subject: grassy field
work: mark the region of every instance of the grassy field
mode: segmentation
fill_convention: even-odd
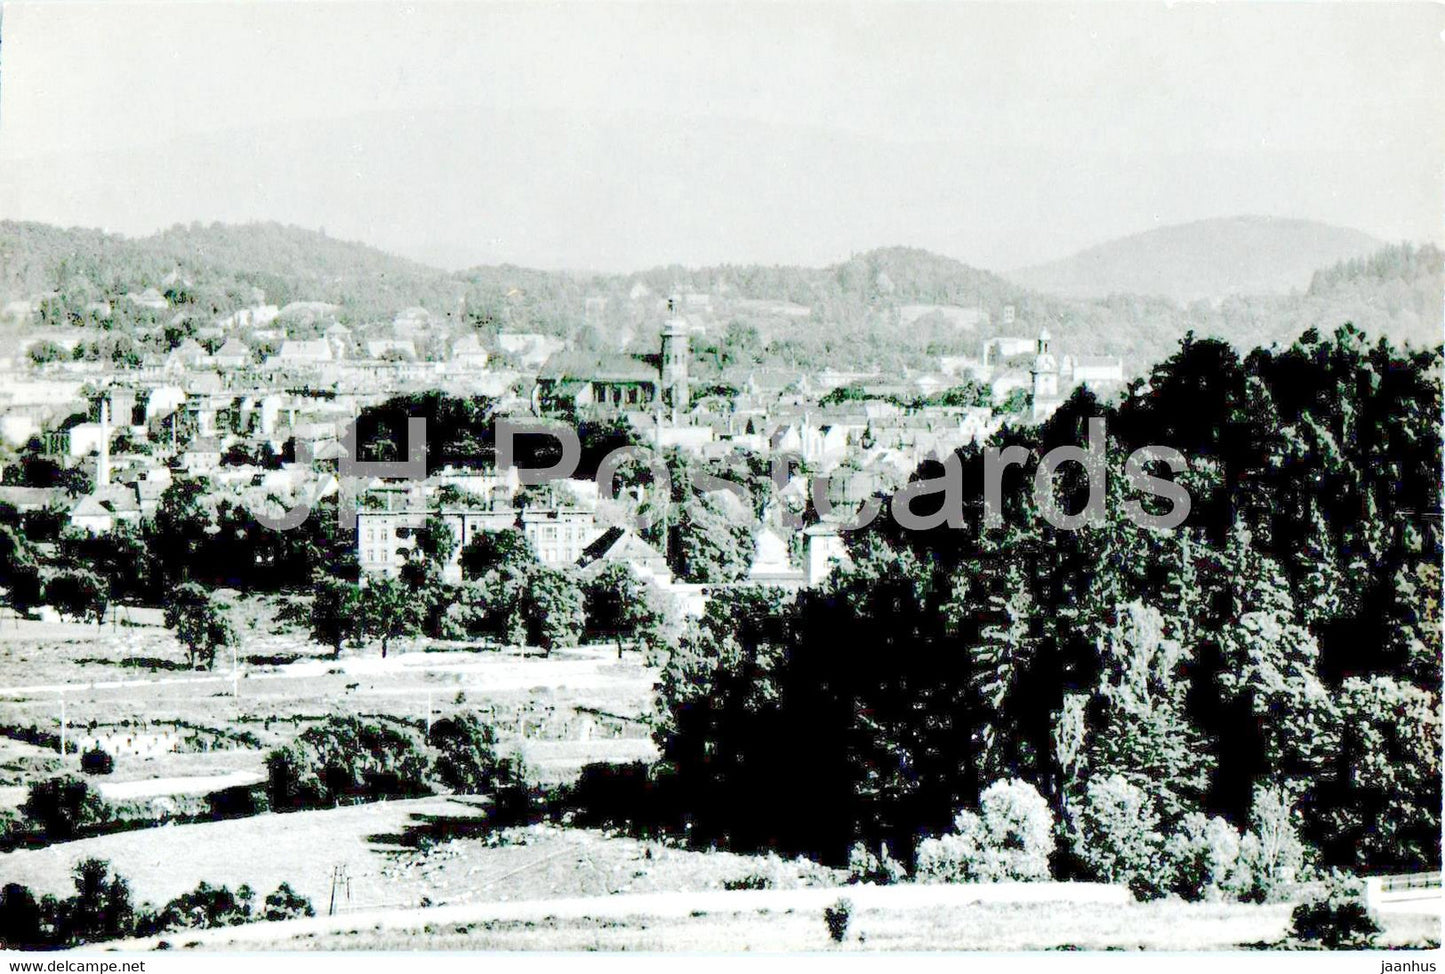
[[[70,741],[102,736],[116,760],[113,782],[260,771],[266,748],[285,742],[328,713],[381,714],[416,722],[462,711],[474,712],[497,725],[510,745],[525,757],[534,780],[547,784],[568,779],[586,762],[646,760],[654,754],[646,722],[656,675],[633,654],[620,661],[611,645],[557,651],[549,657],[464,645],[400,640],[383,661],[377,648],[347,649],[338,659],[296,631],[280,631],[259,612],[236,650],[237,678],[233,680],[231,654],[223,653],[213,674],[183,668],[184,651],[169,633],[155,624],[101,626],[0,620],[0,725],[13,732],[0,740],[0,807],[19,802],[26,782],[56,769],[56,750],[13,739],[17,730],[59,734],[62,689]]]
[[[237,888],[244,883],[264,894],[285,881],[325,911],[335,870],[343,867],[350,886],[340,905],[347,910],[655,892],[722,890],[729,884],[760,877],[774,888],[839,884],[843,874],[810,863],[719,852],[697,852],[598,831],[542,825],[487,831],[484,802],[457,798],[426,798],[124,832],[0,855],[5,880],[20,882],[39,892],[68,893],[72,866],[88,856],[109,860],[139,899],[159,904],[205,881]],[[242,849],[264,850],[264,855],[236,855]]]
[[[1287,936],[1289,905],[1154,903],[1001,903],[918,907],[859,906],[853,910],[844,942],[833,943],[818,905],[698,909],[685,914],[619,913],[599,908],[597,916],[543,915],[525,918],[469,919],[453,910],[418,911],[403,923],[354,918],[354,925],[344,920],[332,930],[288,933],[278,925],[274,938],[258,927],[246,928],[246,940],[234,943],[231,931],[208,931],[189,942],[184,934],[172,939],[173,945],[256,950],[627,950],[713,952],[754,951],[913,951],[1152,950],[1197,951],[1255,949],[1280,944]],[[1436,917],[1387,916],[1381,947],[1421,947],[1440,942],[1440,922]],[[752,903],[757,894],[727,894]],[[837,896],[859,895],[844,889]]]

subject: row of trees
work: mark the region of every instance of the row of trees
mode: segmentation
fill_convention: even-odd
[[[29,888],[13,882],[0,889],[0,949],[41,950],[60,949],[136,936],[151,936],[168,932],[239,925],[257,920],[271,921],[316,915],[311,902],[284,882],[257,905],[255,891],[244,885],[234,891],[204,882],[159,907],[136,903],[127,880],[114,871],[108,861],[90,858],[78,862],[72,872],[75,893],[63,898],[48,894],[37,898]]]
[[[484,638],[511,645],[539,646],[545,651],[578,644],[582,639],[615,641],[620,658],[626,642],[637,642],[650,652],[663,648],[670,636],[670,613],[660,592],[625,564],[613,563],[588,576],[541,564],[519,530],[480,533],[458,554],[455,534],[444,520],[432,517],[416,535],[416,546],[397,578],[372,576],[359,583],[329,578],[318,581],[311,604],[310,626],[313,637],[339,654],[347,642],[379,641],[383,657],[395,638],[422,635],[438,638]],[[457,585],[444,580],[444,568],[456,553],[463,578]]]

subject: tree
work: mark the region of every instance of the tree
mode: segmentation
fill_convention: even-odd
[[[361,600],[359,588],[356,584],[326,577],[316,587],[310,609],[310,623],[312,638],[321,643],[332,646],[334,656],[339,657],[346,639],[355,635],[359,628],[358,613]]]
[[[427,560],[439,566],[445,566],[457,551],[458,541],[455,531],[445,519],[435,516],[429,516],[422,527],[415,533],[416,550]]]
[[[381,641],[381,657],[386,658],[390,640],[416,632],[419,621],[417,607],[412,594],[404,583],[390,577],[373,575],[366,579],[359,592],[359,616],[362,632]]]
[[[32,609],[42,603],[44,585],[42,576],[32,548],[24,536],[8,525],[0,525],[0,585],[7,587],[9,604],[17,614],[28,615]]]
[[[1189,659],[1185,647],[1165,634],[1172,626],[1158,610],[1136,601],[1123,606],[1097,633],[1096,644],[1099,654],[1099,677],[1094,690],[1094,728],[1083,756],[1082,772],[1101,779],[1116,774],[1144,790],[1163,820],[1169,824],[1204,800],[1213,768],[1213,756],[1205,739],[1189,721],[1187,711],[1187,684],[1178,678]]]
[[[25,803],[19,809],[28,821],[39,828],[47,841],[60,842],[75,838],[86,830],[106,820],[107,807],[100,795],[85,779],[71,775],[52,777],[31,784]]]
[[[1361,870],[1405,872],[1438,868],[1440,862],[1441,752],[1441,720],[1438,696],[1393,678],[1383,676],[1345,681],[1340,691],[1332,757],[1326,770],[1303,800],[1307,832],[1326,852],[1327,860]]]
[[[288,883],[282,882],[279,887],[265,898],[261,919],[267,921],[275,921],[303,917],[310,917],[316,914],[310,899],[295,892]]]
[[[146,924],[149,933],[189,929],[204,929],[245,924],[251,920],[254,894],[249,886],[243,885],[235,892],[224,886],[216,887],[202,880],[195,889],[180,895],[170,901]]]
[[[65,559],[72,563],[83,564],[102,577],[114,602],[129,599],[150,599],[160,594],[155,583],[155,562],[141,530],[128,522],[120,522],[110,531],[97,534],[70,532],[60,537],[60,546]]]
[[[417,734],[386,724],[348,717],[331,717],[307,730],[288,744],[270,752],[267,757],[267,792],[272,810],[285,810],[332,807],[349,801],[412,797],[429,793],[427,760]]]
[[[44,580],[38,565],[19,566],[12,571],[9,588],[9,603],[16,613],[22,616],[29,616],[32,611],[44,603]]]
[[[200,555],[205,548],[213,530],[212,514],[205,505],[205,490],[201,483],[193,480],[179,480],[164,491],[149,524],[146,538],[167,584],[178,584],[190,578]]]
[[[680,502],[676,520],[669,532],[670,543],[667,549],[671,566],[681,579],[696,582],[721,582],[736,581],[747,573],[752,558],[752,538],[749,524],[735,522],[710,499],[696,496],[688,496]]]
[[[1200,624],[1197,721],[1205,733],[1218,738],[1219,767],[1210,794],[1211,802],[1236,821],[1247,819],[1258,780],[1289,781],[1315,777],[1332,749],[1333,703],[1319,676],[1319,648],[1313,634],[1302,624],[1281,565],[1261,552],[1248,528],[1237,524],[1220,553],[1208,564],[1203,585],[1211,592],[1212,610]]]
[[[132,934],[135,923],[135,912],[128,883],[112,871],[108,861],[88,857],[75,865],[73,873],[76,894],[64,902],[57,921],[57,930],[61,942],[69,944],[95,942],[117,939]]]
[[[61,615],[83,621],[93,618],[97,624],[102,623],[109,600],[108,586],[104,580],[94,573],[81,568],[71,568],[63,571],[51,578],[45,589],[46,598]]]
[[[536,562],[536,557],[524,535],[516,529],[506,529],[501,531],[485,531],[474,533],[472,538],[462,550],[459,557],[464,578],[471,580],[480,579],[489,572],[509,566],[518,567],[530,566]]]
[[[1091,780],[1084,787],[1082,799],[1074,808],[1071,835],[1075,854],[1097,881],[1109,883],[1131,883],[1152,878],[1156,872],[1163,838],[1158,831],[1158,817],[1147,794],[1121,776],[1115,775],[1107,778]]]
[[[577,645],[586,623],[583,592],[569,573],[545,567],[539,567],[530,574],[526,596],[526,614],[529,639],[550,654],[552,648]]]
[[[585,613],[588,632],[594,636],[614,639],[621,660],[625,639],[635,639],[651,647],[661,641],[665,613],[660,605],[656,591],[625,563],[611,563],[584,583]]]
[[[29,888],[16,883],[8,883],[0,891],[0,949],[11,950],[37,950],[52,946],[52,931],[48,929],[46,913]]]
[[[0,585],[9,586],[14,572],[34,566],[36,560],[33,551],[26,538],[15,526],[8,524],[0,525]]]
[[[430,774],[435,781],[459,794],[487,795],[491,797],[489,817],[493,822],[503,822],[521,815],[528,809],[530,799],[520,759],[501,753],[495,729],[467,712],[433,721],[428,736],[428,744],[433,753]]]
[[[188,664],[194,667],[213,668],[217,651],[223,647],[234,645],[237,640],[236,631],[221,601],[212,593],[197,583],[187,582],[178,587],[166,604],[164,617],[167,627],[174,631],[178,640],[186,646]]]

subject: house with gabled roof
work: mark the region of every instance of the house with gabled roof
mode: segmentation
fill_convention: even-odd
[[[621,526],[615,526],[607,529],[583,550],[576,563],[579,572],[585,577],[591,577],[602,571],[608,564],[625,564],[641,576],[665,585],[672,581],[672,573],[664,555],[628,528]]]
[[[232,336],[217,350],[212,358],[216,367],[224,369],[234,369],[241,368],[251,363],[252,357],[250,348],[239,338]]]
[[[316,367],[331,362],[334,358],[331,344],[325,339],[299,340],[290,339],[283,341],[278,351],[267,359],[266,364],[267,368],[306,367]]]
[[[94,534],[106,533],[114,529],[117,523],[139,521],[142,511],[134,486],[121,484],[111,484],[98,487],[95,492],[79,499],[71,509],[68,520],[72,527]]]
[[[164,366],[168,369],[184,369],[195,368],[208,362],[209,357],[204,347],[193,338],[188,337],[167,355]]]

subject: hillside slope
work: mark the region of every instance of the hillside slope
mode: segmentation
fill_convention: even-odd
[[[1094,298],[1123,293],[1168,297],[1181,303],[1231,295],[1284,294],[1307,287],[1315,270],[1370,253],[1381,246],[1380,242],[1360,231],[1309,221],[1267,217],[1241,216],[1164,227],[1100,244],[1058,261],[1010,272],[1005,276],[1030,289],[1072,298]]]
[[[112,297],[127,290],[154,287],[162,291],[178,281],[222,308],[248,302],[252,288],[260,288],[274,304],[301,299],[324,300],[372,311],[441,300],[444,273],[365,245],[337,240],[315,231],[275,223],[179,225],[146,237],[129,238],[89,228],[62,228],[35,223],[0,220],[0,298],[17,299],[53,291],[79,290],[92,299]]]

